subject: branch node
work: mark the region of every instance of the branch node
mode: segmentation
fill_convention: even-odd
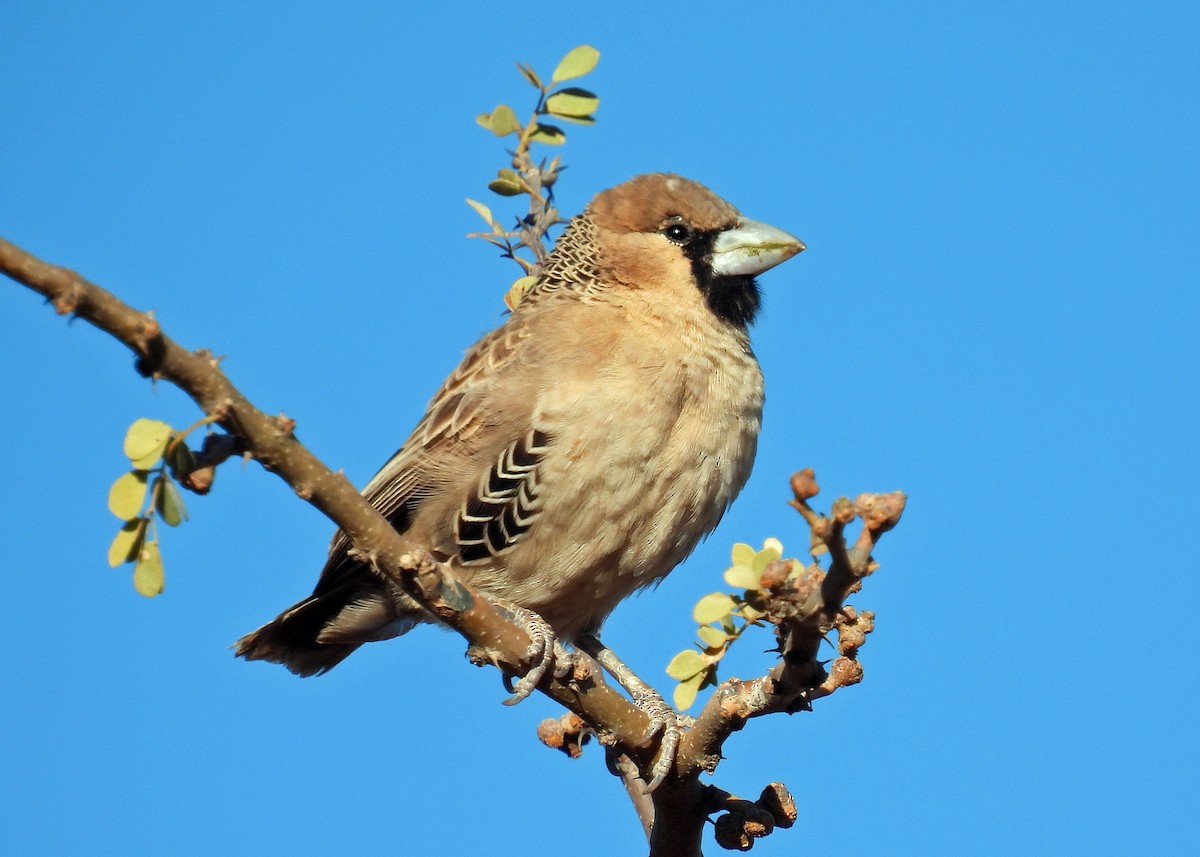
[[[854,502],[856,513],[863,519],[866,529],[878,535],[893,528],[899,521],[905,508],[907,497],[903,492],[895,491],[888,494],[876,494],[864,493],[859,495]]]
[[[821,691],[821,695],[828,695],[840,688],[855,685],[863,680],[863,668],[860,662],[849,657],[841,656],[834,660],[829,669],[827,677],[817,689]]]
[[[196,468],[188,473],[179,475],[179,483],[189,491],[202,496],[208,494],[212,487],[215,478],[216,466],[209,465]]]
[[[59,268],[59,270],[69,281],[65,288],[58,294],[48,297],[57,314],[62,315],[74,314],[77,310],[85,295],[85,291],[80,282],[80,274],[65,268]]]
[[[775,821],[770,812],[747,801],[739,801],[739,805],[727,813],[717,818],[715,825],[715,839],[720,846],[728,850],[748,851],[752,848],[755,839],[769,835],[775,827]]]
[[[468,646],[465,654],[468,660],[473,666],[480,667],[490,666],[502,669],[499,657],[495,650],[488,647],[472,643]]]
[[[229,418],[233,407],[233,403],[231,399],[225,398],[214,404],[210,409],[208,413],[216,422],[223,422]]]
[[[794,503],[801,504],[814,497],[819,493],[819,486],[815,478],[815,471],[811,468],[805,468],[793,474],[789,483],[794,493]]]
[[[715,834],[717,843],[728,850],[748,851],[753,846],[754,840],[769,835],[776,827],[785,829],[791,827],[798,817],[794,799],[783,783],[773,782],[766,786],[757,801],[749,801],[735,796],[714,786],[707,787],[705,795],[709,813],[726,812],[715,821]]]
[[[772,782],[765,787],[759,799],[758,803],[771,814],[774,820],[775,826],[784,829],[791,828],[797,819],[798,815],[795,801],[787,787],[782,782]]]
[[[201,348],[194,351],[197,356],[206,361],[210,368],[219,370],[219,364],[225,359],[225,355],[214,355],[209,348]]]
[[[558,718],[548,718],[540,723],[537,730],[538,738],[547,746],[561,751],[571,758],[579,758],[582,754],[584,745],[590,740],[591,732],[587,725],[577,714],[567,712]]]
[[[145,340],[153,339],[161,335],[161,328],[152,309],[143,313],[141,335]]]
[[[401,572],[411,576],[421,594],[426,606],[440,618],[448,620],[474,606],[475,602],[470,590],[452,575],[444,572],[441,566],[426,552],[418,549],[401,554],[398,563]],[[496,662],[490,657],[489,662]]]

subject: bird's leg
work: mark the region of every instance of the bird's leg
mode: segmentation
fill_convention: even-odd
[[[553,627],[536,613],[506,600],[490,596],[489,601],[511,617],[514,622],[519,623],[530,637],[530,643],[521,660],[529,667],[522,677],[513,685],[506,675],[506,684],[512,696],[503,703],[507,705],[514,705],[526,699],[538,685],[550,667],[554,666],[554,677],[561,678],[573,668],[573,656],[559,643]]]
[[[641,741],[647,742],[661,731],[662,735],[659,752],[651,769],[651,778],[645,789],[646,793],[652,792],[661,784],[672,768],[681,738],[682,732],[679,716],[657,691],[639,677],[609,648],[595,634],[582,634],[575,641],[576,647],[593,658],[624,688],[630,693],[633,701],[649,717],[650,725]]]

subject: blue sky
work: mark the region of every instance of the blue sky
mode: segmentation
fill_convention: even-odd
[[[801,716],[759,720],[732,740],[714,782],[748,797],[778,778],[799,797],[804,828],[772,835],[755,853],[787,855],[837,835],[869,854],[1146,854],[1195,842],[1197,658],[1189,627],[1199,605],[1193,556],[1197,343],[1200,14],[1193,3],[765,3],[750,11],[730,5],[471,5],[404,11],[391,4],[119,4],[10,2],[0,63],[0,235],[154,310],[176,340],[225,355],[224,370],[262,407],[294,416],[299,438],[361,485],[400,443],[464,348],[499,321],[512,266],[463,235],[479,225],[463,197],[484,198],[502,149],[472,118],[503,100],[525,109],[530,92],[512,66],[519,59],[547,72],[566,49],[585,41],[600,48],[598,126],[569,130],[559,205],[574,213],[596,192],[644,170],[672,170],[703,181],[752,216],[801,235],[810,251],[764,276],[765,310],[753,336],[769,385],[764,431],[753,479],[718,531],[657,590],[626,602],[608,623],[605,639],[648,678],[670,688],[661,667],[692,638],[691,603],[720,584],[731,543],[776,536],[798,551],[807,537],[784,502],[792,470],[815,466],[828,502],[840,493],[901,488],[911,494],[907,517],[877,553],[883,567],[853,603],[879,615],[863,656],[867,680]],[[430,629],[365,649],[320,680],[233,659],[227,646],[312,588],[332,527],[258,466],[223,468],[210,498],[188,500],[193,521],[166,536],[167,592],[149,601],[103,559],[116,522],[104,507],[126,425],[143,415],[186,426],[198,415],[180,392],[138,379],[121,347],[83,324],[67,325],[22,287],[0,285],[0,386],[6,410],[0,513],[5,524],[0,725],[0,850],[13,854],[457,854],[640,853],[641,831],[596,751],[573,763],[535,744],[534,726],[557,709],[542,698],[508,709],[496,674],[467,665],[459,638]],[[736,655],[733,674],[766,669],[766,636]]]

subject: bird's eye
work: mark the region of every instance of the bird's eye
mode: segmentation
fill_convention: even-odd
[[[679,222],[674,222],[665,227],[662,232],[668,239],[677,244],[684,245],[691,241],[693,237],[693,231],[687,224]]]

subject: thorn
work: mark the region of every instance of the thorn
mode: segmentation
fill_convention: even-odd
[[[153,309],[143,314],[142,329],[142,334],[143,338],[148,340],[156,337],[161,334],[161,328],[154,314]]]

